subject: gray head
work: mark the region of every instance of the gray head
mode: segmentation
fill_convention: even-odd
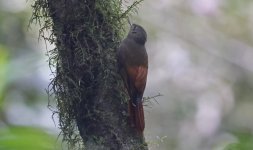
[[[133,38],[133,40],[139,44],[144,45],[147,39],[147,35],[145,30],[144,29],[144,28],[139,25],[135,24],[132,24],[129,32],[128,35],[129,38]]]

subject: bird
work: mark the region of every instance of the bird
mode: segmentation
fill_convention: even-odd
[[[119,74],[120,74],[129,95],[130,99],[128,102],[128,107],[129,117],[131,125],[135,128],[140,135],[142,135],[145,127],[144,113],[143,106],[143,102],[142,100],[144,91],[146,86],[148,70],[148,55],[146,51],[145,44],[147,40],[147,34],[142,26],[136,24],[132,24],[129,32],[126,38],[121,42],[117,51],[117,57]]]

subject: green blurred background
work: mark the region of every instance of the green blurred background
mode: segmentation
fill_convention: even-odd
[[[30,3],[25,0],[0,0],[0,150],[51,150],[61,148],[60,141],[56,139],[59,132],[52,120],[52,113],[47,107],[47,100],[48,98],[45,90],[51,78],[47,63],[45,43],[41,40],[39,43],[38,38],[39,26],[32,26],[29,30],[28,26],[31,13]]]
[[[144,26],[148,34],[147,48],[150,61],[149,73],[145,96],[151,96],[161,92],[164,96],[157,98],[158,104],[154,101],[145,108],[146,123],[145,136],[151,150],[253,150],[253,29],[253,1],[249,0],[146,0],[140,5],[138,14],[133,15],[132,20]],[[52,77],[48,65],[46,54],[46,47],[51,50],[52,45],[47,44],[42,40],[38,40],[38,33],[39,27],[34,25],[28,29],[28,25],[31,14],[30,1],[22,0],[0,0],[0,150],[46,150],[61,149],[63,146],[57,137],[60,132],[57,127],[57,116],[55,116],[55,125],[52,119],[52,113],[47,107],[47,99],[46,89]],[[123,9],[132,2],[131,0]]]

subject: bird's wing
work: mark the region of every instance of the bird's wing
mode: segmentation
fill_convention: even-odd
[[[142,95],[145,89],[146,85],[147,78],[148,68],[143,66],[135,66],[133,67],[127,67],[127,73],[131,81],[133,82],[134,86],[138,93],[142,93],[140,94]]]

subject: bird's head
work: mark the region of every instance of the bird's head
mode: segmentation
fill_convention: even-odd
[[[144,28],[139,25],[135,24],[132,24],[129,32],[128,35],[129,38],[133,38],[133,40],[139,44],[140,44],[144,45],[147,39],[147,35],[145,30],[144,29]]]

